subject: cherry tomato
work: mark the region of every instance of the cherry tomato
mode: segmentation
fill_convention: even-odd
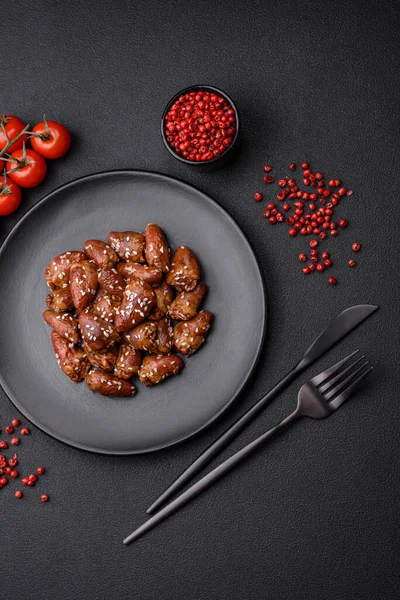
[[[37,186],[44,178],[46,174],[47,168],[45,160],[36,151],[26,148],[24,156],[24,149],[19,149],[12,153],[10,157],[13,162],[7,162],[7,175],[16,183],[21,187],[28,188]],[[16,167],[20,167],[17,170],[13,171]]]
[[[12,213],[17,209],[20,204],[21,200],[21,192],[18,186],[8,177],[4,176],[2,180],[0,180],[0,216],[8,215]]]
[[[44,157],[50,159],[55,159],[64,155],[70,147],[71,139],[70,135],[66,127],[59,123],[51,120],[48,121],[44,120],[36,125],[33,129],[33,134],[39,134],[36,136],[31,137],[31,143],[34,150]]]
[[[4,115],[0,117],[0,151],[4,149],[8,142],[7,137],[11,141],[24,129],[25,125],[18,117],[10,115]],[[17,149],[22,148],[23,144],[28,139],[26,134],[22,136],[7,149],[8,153],[11,153]],[[7,136],[6,136],[4,132],[4,128],[6,130]]]

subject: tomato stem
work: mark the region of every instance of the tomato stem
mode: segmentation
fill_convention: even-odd
[[[39,138],[43,141],[47,141],[51,139],[51,135],[49,134],[35,133],[33,133],[27,137],[30,139],[31,138]]]
[[[8,186],[7,183],[7,178],[6,171],[4,168],[3,180],[0,189],[0,194],[3,195],[10,195],[12,192],[11,186]]]
[[[43,121],[45,128],[46,135],[46,139],[49,140],[51,138],[50,131],[45,115],[43,115]]]
[[[7,175],[9,175],[9,174],[17,171],[23,168],[23,166],[19,164],[17,164],[19,165],[12,169],[11,168],[8,172],[7,170]]]
[[[51,135],[50,131],[45,115],[43,117],[43,122],[45,129],[45,133],[32,133],[29,137],[29,138],[33,137],[37,137],[41,139],[43,141],[48,141],[51,139]]]
[[[1,160],[5,162],[10,162],[15,163],[16,161],[16,159],[2,157]],[[11,155],[6,155],[9,156]]]
[[[24,135],[28,133],[30,125],[28,123],[24,128],[16,137],[11,140],[9,138],[5,128],[5,126],[2,122],[1,128],[3,131],[7,140],[6,146],[0,151],[0,157],[2,157],[12,145],[14,143]]]

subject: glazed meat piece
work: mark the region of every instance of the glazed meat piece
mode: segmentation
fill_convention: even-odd
[[[158,329],[156,323],[152,322],[146,322],[138,325],[131,330],[125,333],[124,336],[125,341],[136,349],[156,353],[157,351],[157,333]]]
[[[205,310],[199,312],[208,287],[200,281],[200,267],[194,252],[186,246],[178,246],[170,260],[170,249],[163,231],[156,223],[149,223],[144,234],[132,231],[110,232],[108,242],[97,239],[89,239],[84,244],[85,252],[75,251],[65,252],[54,258],[45,270],[46,281],[51,290],[46,299],[47,309],[43,314],[44,321],[53,328],[51,339],[60,367],[75,382],[85,378],[91,390],[107,396],[133,396],[137,390],[129,381],[136,373],[146,386],[152,386],[177,373],[184,367],[183,359],[170,353],[177,351],[188,357],[204,343],[213,315]],[[180,322],[173,329],[172,320]],[[143,357],[143,352],[151,354]]]
[[[105,269],[101,270],[98,276],[99,285],[106,290],[109,294],[117,296],[122,298],[123,293],[126,286],[126,282],[124,278],[114,267],[110,269]]]
[[[72,343],[55,331],[52,331],[51,336],[52,345],[59,365],[63,371],[72,381],[77,382],[81,381],[85,378],[90,366],[83,350]]]
[[[97,352],[105,350],[117,342],[121,338],[112,324],[96,316],[89,312],[79,314],[79,327],[83,339],[90,347],[93,351]]]
[[[99,317],[104,320],[112,323],[114,321],[116,308],[120,305],[120,300],[117,296],[112,296],[104,289],[100,288],[97,293],[92,306],[91,311],[93,314]]]
[[[192,251],[187,246],[181,246],[177,248],[172,257],[170,270],[166,277],[167,284],[171,285],[179,291],[190,291],[195,288],[200,278],[200,269],[197,259]]]
[[[63,288],[58,288],[56,289],[46,297],[46,303],[49,309],[58,312],[62,312],[72,310],[74,306],[70,290],[70,286]]]
[[[160,284],[162,280],[163,275],[161,271],[155,267],[153,267],[132,262],[128,262],[126,263],[122,262],[117,265],[118,272],[127,280],[134,279],[145,281],[152,286],[156,286]]]
[[[203,310],[198,313],[196,317],[188,321],[178,323],[174,328],[174,346],[182,355],[189,356],[198,350],[205,340],[206,336],[211,324],[212,315],[209,311]]]
[[[160,354],[167,354],[171,351],[173,344],[173,329],[170,322],[169,317],[165,317],[154,323],[157,325],[157,335],[156,339],[157,347],[157,352]]]
[[[131,280],[125,288],[121,305],[117,312],[114,322],[116,329],[121,332],[128,331],[143,321],[150,312],[155,303],[155,294],[152,288],[148,283],[135,280]]]
[[[132,346],[124,342],[122,342],[120,346],[117,360],[114,372],[115,376],[121,379],[128,379],[137,374],[142,361],[141,355],[140,351],[136,349]]]
[[[60,335],[65,338],[70,342],[77,344],[79,340],[78,325],[78,320],[68,313],[60,313],[50,310],[45,310],[43,314],[44,321],[56,331]]]
[[[93,263],[89,261],[84,261],[80,263],[73,263],[70,268],[70,289],[73,302],[78,314],[89,306],[95,296],[98,285],[97,271]]]
[[[185,321],[190,319],[197,315],[200,306],[207,292],[207,286],[201,282],[191,291],[187,292],[181,292],[172,303],[169,312],[170,317],[174,320],[181,320]]]
[[[146,248],[145,254],[147,263],[152,266],[156,267],[164,273],[169,271],[170,260],[168,243],[162,230],[159,226],[153,223],[147,225],[145,234]]]
[[[169,376],[176,374],[183,368],[184,364],[180,357],[173,355],[147,355],[144,359],[138,373],[141,382],[145,384],[148,387],[159,383]]]
[[[122,259],[126,261],[138,262],[143,263],[144,261],[145,239],[143,234],[141,233],[130,231],[124,232],[111,232],[108,237],[108,242],[118,255]]]
[[[114,375],[102,370],[91,370],[86,377],[86,381],[90,390],[105,396],[124,397],[134,396],[136,392],[134,385],[127,381],[119,379]]]
[[[156,304],[149,315],[149,320],[156,321],[160,319],[168,313],[171,304],[173,300],[173,292],[171,287],[164,282],[162,282],[160,286],[154,289],[156,297]]]
[[[84,248],[85,252],[97,265],[103,269],[108,269],[114,267],[117,261],[118,261],[118,257],[116,253],[110,245],[100,240],[87,240],[84,244]]]
[[[51,290],[58,288],[64,288],[69,285],[70,273],[70,269],[72,264],[79,262],[87,261],[87,257],[83,252],[77,251],[69,251],[59,255],[52,260],[45,270],[45,277],[47,284]]]
[[[93,351],[91,347],[83,340],[82,345],[83,349],[86,354],[88,360],[92,366],[99,368],[105,371],[113,371],[117,359],[118,349],[114,346],[106,350],[101,352],[97,352]]]

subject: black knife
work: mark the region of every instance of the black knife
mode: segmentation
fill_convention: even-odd
[[[276,385],[232,425],[215,441],[171,484],[147,510],[147,514],[153,514],[179,490],[183,487],[232,441],[269,403],[301,373],[374,312],[379,308],[374,305],[357,305],[344,310],[332,321],[313,343],[293,369],[286,374]]]

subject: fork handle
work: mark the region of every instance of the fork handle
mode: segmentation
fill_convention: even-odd
[[[271,429],[254,440],[215,468],[149,519],[135,531],[123,540],[123,544],[128,545],[143,535],[169,516],[201,493],[247,458],[277,432],[301,416],[297,409]]]
[[[208,447],[176,478],[153,503],[147,510],[147,514],[153,514],[158,510],[192,479],[224,449],[234,439],[246,428],[248,424],[254,420],[260,412],[288,386],[307,366],[299,363],[290,371],[266,394],[231,425]]]

